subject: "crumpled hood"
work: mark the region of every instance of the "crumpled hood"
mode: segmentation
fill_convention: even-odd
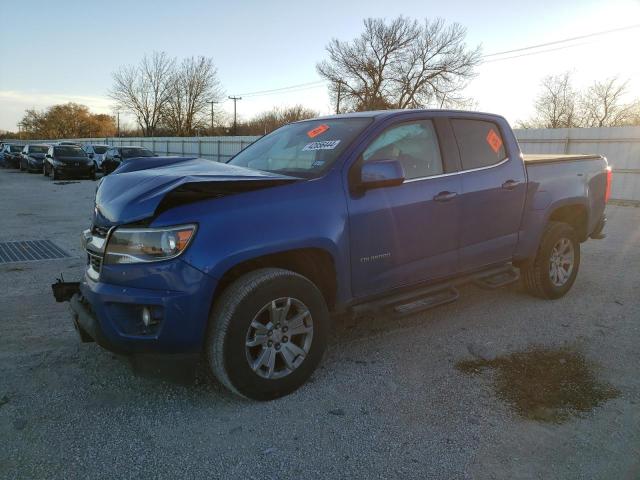
[[[153,161],[141,162],[134,167],[132,162],[132,170],[119,171],[103,178],[98,186],[94,214],[94,224],[100,226],[110,226],[135,222],[152,217],[167,194],[180,190],[190,190],[199,194],[203,198],[220,196],[215,194],[216,190],[225,190],[228,194],[237,186],[238,192],[247,190],[253,187],[260,188],[298,181],[298,178],[245,168],[198,158],[188,159],[173,157],[160,158],[156,157]],[[209,190],[212,195],[206,195]],[[142,169],[133,168],[146,167]]]

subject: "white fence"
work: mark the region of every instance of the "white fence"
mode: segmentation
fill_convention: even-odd
[[[615,127],[611,128],[534,129],[514,130],[524,153],[561,153],[590,154],[595,153],[605,155],[614,171],[612,190],[612,198],[640,202],[640,127]],[[196,156],[218,161],[225,161],[260,137],[256,136],[244,136],[228,137],[138,137],[75,139],[78,143],[96,143],[114,145],[132,145],[145,147],[160,155],[173,155]]]
[[[640,127],[611,127],[607,128],[536,129],[515,130],[516,136],[524,153],[557,153],[590,154],[595,153],[605,155],[613,169],[612,198],[622,200],[640,202]]]

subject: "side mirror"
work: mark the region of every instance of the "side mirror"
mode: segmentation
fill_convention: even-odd
[[[45,153],[45,157],[48,158],[52,158],[52,155],[47,153],[46,155]]]
[[[376,160],[362,163],[360,181],[358,186],[362,189],[367,189],[396,186],[401,184],[405,181],[405,176],[403,168],[400,162],[396,160]]]
[[[94,154],[93,153],[89,153],[88,156],[91,160],[92,159],[94,158]]]
[[[112,157],[115,159],[121,159],[121,156],[117,154]]]

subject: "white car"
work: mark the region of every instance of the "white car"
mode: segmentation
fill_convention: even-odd
[[[82,147],[89,157],[89,158],[93,159],[96,166],[96,171],[102,171],[102,161],[104,160],[106,152],[110,145],[98,144],[86,144]]]

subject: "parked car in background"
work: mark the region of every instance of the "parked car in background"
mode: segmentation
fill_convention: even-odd
[[[64,176],[69,178],[80,177],[86,177],[95,180],[96,171],[94,162],[87,155],[81,147],[73,145],[58,145],[50,146],[46,154],[43,169],[43,174],[50,177],[53,180],[57,180]]]
[[[82,146],[80,143],[68,141],[60,141],[62,142],[58,142],[57,145],[63,145],[76,146],[80,147]]]
[[[50,146],[46,144],[27,144],[23,149],[20,156],[19,167],[21,171],[27,171],[31,173],[43,172],[43,165],[45,156]]]
[[[135,146],[121,146],[119,147],[111,147],[106,151],[105,156],[102,162],[102,168],[105,175],[106,175],[114,171],[123,161],[135,158],[153,157],[156,155],[147,148]]]
[[[102,171],[102,162],[104,159],[106,151],[110,148],[109,145],[97,144],[86,144],[82,147],[88,157],[94,161],[97,171]]]
[[[611,189],[611,168],[601,155],[523,155],[508,122],[498,115],[444,110],[394,110],[337,115],[289,124],[265,136],[224,164],[205,160],[164,157],[129,161],[114,174],[104,178],[97,189],[92,224],[82,237],[88,257],[83,281],[54,284],[57,301],[71,300],[72,318],[83,341],[94,339],[102,346],[120,352],[203,353],[207,365],[225,387],[247,397],[266,401],[289,393],[304,383],[319,363],[328,342],[329,312],[359,314],[373,311],[402,316],[456,300],[459,286],[470,282],[492,289],[522,280],[529,293],[547,300],[567,295],[579,273],[581,244],[591,238],[604,238],[605,208]]]
[[[4,155],[4,162],[7,167],[14,168],[19,168],[20,162],[21,153],[24,145],[12,144],[5,144],[3,149]]]

